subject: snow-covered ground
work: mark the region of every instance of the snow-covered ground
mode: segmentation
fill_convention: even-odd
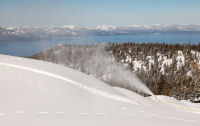
[[[134,125],[143,126],[150,125],[154,126],[158,125],[167,126],[200,126],[200,104],[195,104],[188,101],[178,101],[172,98],[165,96],[154,96],[145,98],[139,95],[125,89],[112,87],[90,76],[66,67],[46,62],[8,56],[0,55],[0,126],[130,126]]]

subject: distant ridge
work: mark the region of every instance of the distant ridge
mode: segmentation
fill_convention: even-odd
[[[80,27],[72,25],[69,25],[57,27],[28,27],[30,26],[22,27],[15,27],[1,28],[0,26],[0,41],[28,41],[41,40],[45,40],[59,38],[70,36],[92,35],[125,35],[146,34],[199,34],[200,32],[200,25],[193,25],[195,24],[187,25],[164,25],[157,24],[153,25],[140,25],[120,26],[114,26],[106,25],[90,27]]]

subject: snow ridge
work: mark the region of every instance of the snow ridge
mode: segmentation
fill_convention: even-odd
[[[86,86],[82,84],[69,79],[55,74],[43,71],[36,69],[23,66],[11,64],[5,63],[0,63],[0,65],[4,66],[11,67],[24,70],[32,72],[43,75],[55,78],[61,80],[62,80],[75,85],[85,90],[95,94],[98,95],[108,98],[123,102],[129,103],[132,104],[138,104],[128,98],[122,97],[117,95],[111,94],[107,92],[96,89],[95,88]]]

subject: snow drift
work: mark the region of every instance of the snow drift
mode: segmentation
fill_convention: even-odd
[[[185,126],[190,125],[199,126],[200,122],[200,117],[199,112],[200,106],[186,101],[177,101],[169,97],[159,96],[159,100],[154,99],[154,97],[145,98],[128,90],[119,88],[114,88],[92,77],[77,71],[58,65],[41,61],[0,55],[0,102],[1,100],[0,109],[0,125],[5,126],[65,126],[67,125],[80,126],[84,125],[91,126],[113,125],[118,126],[127,125],[125,126],[134,125],[162,125],[166,126],[171,125],[181,125]]]

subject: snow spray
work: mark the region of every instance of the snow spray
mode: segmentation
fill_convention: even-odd
[[[117,62],[113,56],[109,55],[105,49],[106,45],[104,44],[100,44],[96,46],[95,46],[92,52],[93,52],[92,55],[88,56],[85,56],[84,59],[88,61],[83,65],[84,67],[85,72],[90,74],[101,80],[102,80],[110,84],[111,85],[124,88],[137,90],[138,92],[142,92],[151,95],[153,95],[153,93],[148,89],[146,85],[139,80],[135,74],[129,70],[126,69],[122,64]],[[86,55],[88,54],[86,53],[85,53]]]

